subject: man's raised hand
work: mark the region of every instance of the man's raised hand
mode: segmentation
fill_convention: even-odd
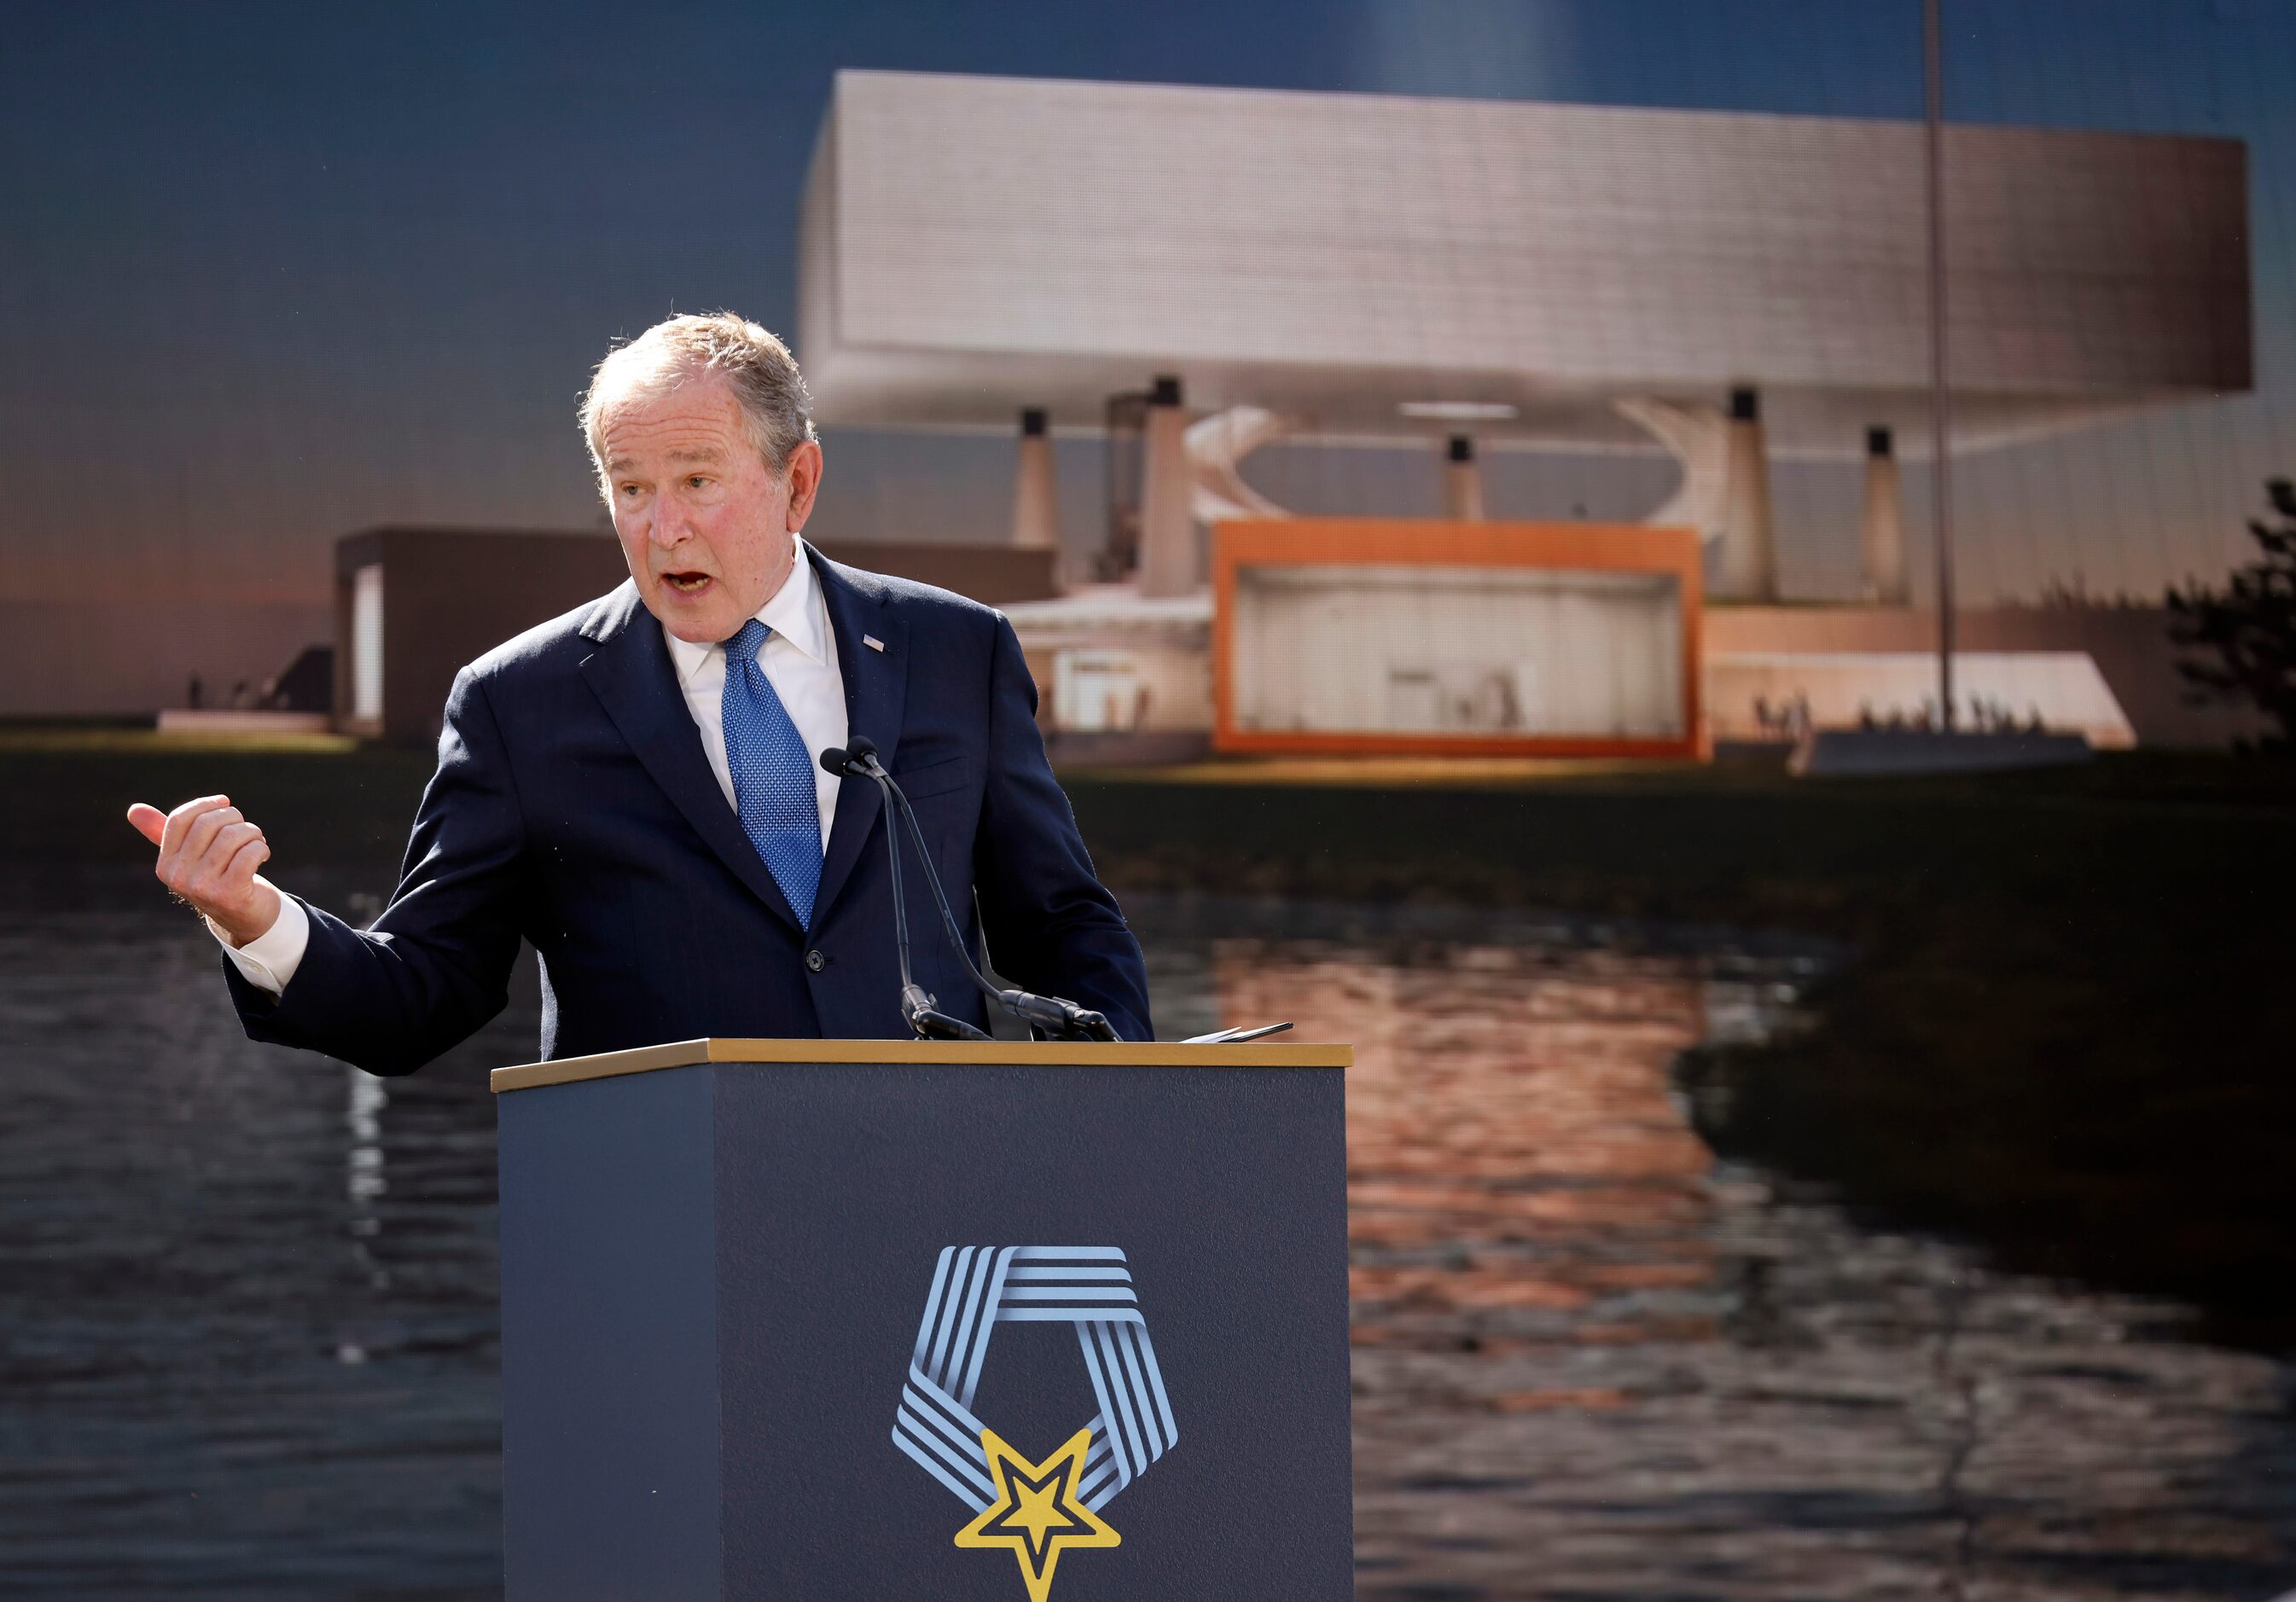
[[[168,813],[140,801],[127,809],[127,821],[160,849],[154,873],[173,893],[214,922],[235,946],[243,946],[269,930],[280,913],[280,893],[256,871],[272,854],[260,828],[244,818],[225,795],[188,800]]]

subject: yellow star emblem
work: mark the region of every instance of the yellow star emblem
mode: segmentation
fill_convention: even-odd
[[[1031,1602],[1046,1602],[1060,1552],[1070,1547],[1103,1548],[1119,1545],[1119,1534],[1076,1497],[1091,1438],[1089,1429],[1079,1431],[1042,1464],[1030,1463],[994,1432],[984,1427],[980,1435],[999,1493],[999,1498],[955,1536],[959,1548],[1010,1548],[1020,1565]]]

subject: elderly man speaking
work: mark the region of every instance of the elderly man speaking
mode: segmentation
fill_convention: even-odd
[[[672,318],[609,354],[594,376],[581,419],[631,577],[612,593],[508,642],[460,672],[447,705],[438,769],[422,801],[396,895],[365,932],[279,889],[258,871],[271,857],[262,830],[220,795],[128,815],[158,849],[157,875],[204,916],[226,949],[226,976],[252,1038],[324,1051],[380,1074],[413,1072],[500,1011],[521,937],[537,948],[544,975],[543,1057],[581,1055],[698,1035],[886,1038],[908,1034],[900,1011],[881,791],[825,771],[817,755],[866,734],[906,793],[952,901],[1010,979],[1100,1010],[1125,1039],[1152,1037],[1141,953],[1112,898],[1096,879],[1033,721],[1036,694],[1012,627],[1000,613],[940,590],[826,561],[800,539],[824,468],[801,374],[783,343],[752,322],[724,315]],[[919,940],[916,978],[956,1018],[981,1025],[986,1006],[942,940]]]

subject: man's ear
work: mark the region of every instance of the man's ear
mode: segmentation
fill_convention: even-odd
[[[816,503],[824,470],[824,456],[817,441],[805,440],[791,452],[787,470],[788,488],[787,531],[792,534],[800,532]]]

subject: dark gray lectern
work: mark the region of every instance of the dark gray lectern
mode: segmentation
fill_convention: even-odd
[[[506,1583],[510,1598],[776,1598],[1013,1602],[1352,1596],[1343,1077],[1346,1047],[709,1040],[499,1070]]]

